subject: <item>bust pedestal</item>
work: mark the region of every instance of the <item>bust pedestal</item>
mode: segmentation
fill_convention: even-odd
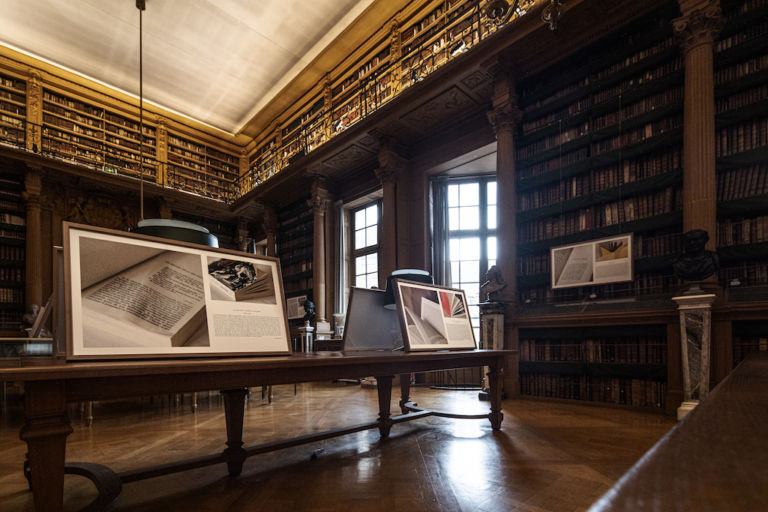
[[[300,351],[303,352],[312,352],[314,349],[314,334],[315,328],[311,326],[309,321],[305,321],[305,325],[299,328],[300,336],[300,344],[301,342]]]
[[[480,339],[479,348],[484,349],[502,350],[504,347],[504,304],[500,302],[485,302],[480,304]],[[483,389],[478,396],[480,400],[489,400],[488,390],[489,386],[487,374],[489,369],[484,366],[483,371],[484,376],[482,385]]]
[[[683,402],[677,411],[678,421],[684,417],[703,400],[707,397],[709,390],[711,326],[711,307],[717,295],[713,294],[700,293],[698,294],[688,294],[672,298],[678,305],[679,314],[683,370]]]

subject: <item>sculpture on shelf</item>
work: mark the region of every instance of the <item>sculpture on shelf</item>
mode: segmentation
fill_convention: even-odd
[[[501,275],[501,271],[495,265],[488,269],[486,276],[486,281],[481,286],[481,296],[485,296],[485,300],[489,302],[498,300],[498,292],[505,288],[507,285]]]
[[[676,276],[682,280],[689,281],[701,281],[711,276],[717,272],[719,267],[719,261],[716,253],[705,249],[706,244],[709,239],[707,231],[701,229],[689,230],[684,235],[684,253],[677,258],[673,265],[673,269]]]
[[[315,307],[314,303],[311,299],[307,299],[303,305],[305,311],[305,315],[303,319],[307,324],[312,322],[315,317]]]

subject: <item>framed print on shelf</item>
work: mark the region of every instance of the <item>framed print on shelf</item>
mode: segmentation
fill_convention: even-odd
[[[570,245],[551,248],[551,285],[553,289],[629,281],[633,280],[632,251],[632,233]]]
[[[285,354],[290,352],[289,334],[279,261],[274,258],[83,225],[64,223],[64,244],[67,320],[67,359],[100,359]]]
[[[476,343],[468,310],[468,304],[463,290],[405,280],[394,279],[396,305],[406,351],[465,350],[476,349]]]

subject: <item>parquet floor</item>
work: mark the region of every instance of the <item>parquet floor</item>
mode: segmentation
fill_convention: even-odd
[[[388,511],[488,511],[563,512],[585,510],[673,425],[673,419],[657,414],[581,405],[506,399],[503,404],[505,418],[500,432],[492,432],[489,421],[428,418],[394,426],[390,439],[379,443],[377,431],[368,431],[247,459],[241,477],[229,478],[223,464],[124,485],[120,510],[170,512],[219,511]],[[68,437],[67,460],[103,463],[118,471],[219,452],[225,440],[223,405],[217,393],[201,395],[199,411],[193,414],[186,403],[181,406],[145,399],[96,405],[94,426],[85,428],[74,407],[72,414],[74,432]],[[367,421],[377,416],[376,391],[349,384],[317,383],[294,386],[276,386],[272,405],[255,393],[246,408],[244,438],[246,446]],[[26,447],[18,438],[21,410],[12,408],[0,420],[0,510],[7,512],[32,510],[32,500],[21,472]],[[413,388],[411,397],[422,406],[464,412],[486,412],[489,404],[477,400],[477,392]],[[93,484],[78,476],[65,477],[65,510],[78,510],[94,498]],[[393,396],[392,413],[399,411]]]

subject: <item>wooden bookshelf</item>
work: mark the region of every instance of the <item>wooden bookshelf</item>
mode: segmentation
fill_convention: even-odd
[[[313,213],[307,202],[308,198],[304,198],[282,209],[278,213],[277,255],[280,259],[285,292],[287,298],[305,295],[311,300],[313,296],[313,248],[314,244],[313,233],[314,220]]]
[[[167,169],[166,173],[167,185],[173,188],[198,195],[224,201],[230,201],[235,197],[239,175],[239,157],[233,153],[227,152],[200,141],[182,137],[168,133]]]
[[[517,138],[518,214],[518,290],[522,306],[593,300],[656,297],[673,292],[679,283],[671,271],[672,259],[679,253],[682,224],[682,124],[683,86],[682,58],[669,23],[658,23],[659,18],[671,20],[675,15],[671,8],[639,21],[625,31],[599,41],[568,61],[574,65],[546,70],[519,86],[522,117]],[[634,232],[635,280],[629,282],[553,290],[550,286],[550,247]]]
[[[25,259],[26,217],[22,197],[23,184],[18,176],[0,171],[0,334],[7,335],[18,335],[22,327],[22,318],[25,307],[24,295],[25,281]]]
[[[23,79],[16,78],[6,74],[0,74],[0,143],[4,143],[17,147],[24,147],[26,138],[25,126],[26,116],[26,83]]]
[[[155,160],[156,132],[154,127],[145,124],[144,133],[140,135],[137,121],[96,104],[44,88],[43,93],[42,138],[42,154],[55,158],[71,161],[103,172],[138,178],[141,172],[140,156],[140,145],[143,141],[143,164],[144,180],[157,181],[157,164]]]
[[[664,410],[667,378],[667,354],[666,325],[584,327],[531,329],[521,329],[519,334],[520,372],[521,394],[525,396],[546,397],[587,401],[660,410]]]
[[[745,358],[752,353],[768,351],[768,328],[765,321],[737,321],[732,323],[733,367],[737,366]]]
[[[716,109],[717,205],[718,223],[717,244],[721,262],[720,283],[729,290],[729,300],[756,300],[768,294],[768,266],[765,262],[768,244],[766,196],[768,189],[768,107],[768,0],[752,0],[745,2],[722,2],[726,24],[714,48]],[[737,327],[734,323],[734,363],[740,361],[753,342],[759,344],[759,337],[736,336]]]

